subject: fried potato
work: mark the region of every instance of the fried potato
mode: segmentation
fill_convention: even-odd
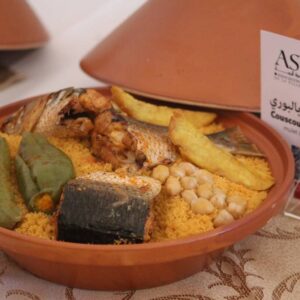
[[[136,99],[132,96],[116,86],[111,88],[112,95],[112,99],[119,107],[122,111],[126,113],[131,117],[137,120],[156,125],[168,126],[171,118],[174,112],[180,112],[193,123],[196,127],[200,127],[208,125],[214,121],[216,117],[216,113],[211,113],[178,109],[171,108],[166,106],[159,106],[140,101]]]
[[[255,190],[266,190],[274,184],[274,178],[270,175],[257,170],[252,169],[250,170],[246,165],[239,161],[231,154],[225,150],[219,148],[204,135],[188,120],[182,115],[176,113],[172,118],[169,127],[169,134],[173,143],[179,147],[181,154],[196,165],[209,171],[215,174],[220,175],[236,183],[241,184],[250,189]]]

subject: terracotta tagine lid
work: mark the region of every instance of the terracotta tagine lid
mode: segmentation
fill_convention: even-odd
[[[170,1],[150,0],[83,58],[80,65],[84,71],[93,77],[110,84],[114,84],[134,93],[160,99],[206,106],[248,111],[259,111],[260,107],[260,29],[300,39],[300,2],[296,0],[253,0],[249,1],[239,0],[174,0]]]
[[[15,50],[32,49],[37,48],[43,45],[48,41],[49,37],[47,32],[31,8],[26,2],[25,0],[0,0],[0,50]]]

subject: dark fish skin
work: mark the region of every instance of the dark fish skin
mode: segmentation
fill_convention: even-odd
[[[256,146],[247,139],[239,127],[231,127],[219,132],[207,135],[208,138],[217,146],[226,150],[231,153],[240,155],[260,157],[265,157],[265,155],[261,152],[259,150]]]
[[[149,217],[150,206],[150,202],[136,196],[135,192],[131,192],[128,187],[125,189],[121,186],[104,183],[99,184],[99,182],[85,179],[76,179],[69,182],[64,189],[62,202],[57,217],[57,240],[80,243],[103,244],[111,244],[117,242],[142,243],[144,239],[146,224]]]

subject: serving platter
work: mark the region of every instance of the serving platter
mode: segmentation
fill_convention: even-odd
[[[294,161],[289,147],[280,135],[255,116],[248,113],[223,111],[218,111],[219,119],[225,126],[238,125],[249,140],[256,144],[265,155],[269,163],[276,182],[263,203],[256,210],[231,224],[205,233],[171,241],[157,242],[129,245],[99,245],[79,244],[46,240],[28,236],[0,227],[0,248],[23,268],[44,279],[72,287],[88,289],[105,290],[122,290],[148,288],[173,282],[191,275],[199,271],[227,247],[243,239],[263,226],[273,216],[281,211],[287,200],[294,176]],[[38,96],[10,104],[0,108],[0,117],[3,117],[15,111],[22,105],[40,97]],[[105,88],[98,90],[109,96],[109,89]]]

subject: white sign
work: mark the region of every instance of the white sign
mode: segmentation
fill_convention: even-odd
[[[285,208],[285,215],[300,219],[299,191],[300,189],[300,40],[290,38],[266,31],[261,31],[261,118],[268,123],[279,132],[288,142],[294,155],[296,168],[295,173],[295,177],[296,181],[289,200]]]
[[[300,40],[290,38],[266,31],[261,31],[261,118],[268,123],[274,128],[292,145],[300,147]]]

